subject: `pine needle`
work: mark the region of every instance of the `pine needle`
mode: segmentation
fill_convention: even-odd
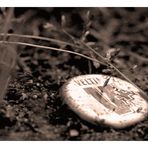
[[[30,35],[15,34],[13,33],[14,34],[8,33],[5,35],[10,36],[22,38],[28,38],[40,40],[54,42],[60,44],[68,45],[79,49],[84,49],[82,47],[75,45],[72,43],[66,42],[59,40],[47,37],[38,36]],[[4,33],[0,33],[0,36],[4,36]]]
[[[57,51],[64,52],[72,54],[83,57],[84,58],[90,60],[94,62],[97,62],[101,64],[105,65],[105,64],[99,61],[98,60],[85,55],[77,52],[67,50],[59,48],[51,47],[40,45],[39,45],[28,43],[16,41],[17,42],[11,41],[0,41],[1,44],[12,44],[21,45],[34,47],[46,49],[51,50]]]

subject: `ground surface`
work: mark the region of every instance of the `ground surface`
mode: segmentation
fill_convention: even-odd
[[[6,94],[4,102],[0,104],[0,140],[148,140],[148,119],[130,127],[122,130],[117,130],[110,128],[104,128],[100,126],[94,126],[82,120],[74,113],[73,113],[63,101],[59,94],[59,90],[66,80],[77,75],[92,73],[102,73],[120,77],[120,75],[107,67],[102,65],[97,65],[84,58],[66,53],[60,52],[50,51],[43,49],[17,45],[18,57],[18,62],[16,67],[16,71],[13,75]],[[75,37],[78,41],[83,40],[91,46],[102,55],[105,56],[110,52],[108,48],[120,48],[120,51],[111,62],[117,67],[148,95],[148,69],[147,65],[148,61],[148,44],[147,40],[148,34],[148,8],[92,8],[94,9],[86,8],[40,8],[36,9],[18,8],[15,11],[15,15],[11,25],[11,32],[23,34],[40,35],[72,43],[73,41],[69,34]],[[71,50],[93,56],[89,50],[83,50],[78,49],[58,43],[39,41],[31,39],[24,39],[16,38],[22,41],[42,45],[44,45]],[[62,28],[68,32],[68,35],[62,31]],[[1,22],[3,18],[1,17]]]

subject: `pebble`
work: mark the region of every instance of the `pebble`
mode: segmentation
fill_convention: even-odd
[[[48,100],[48,94],[46,92],[43,96],[44,101],[47,102]]]
[[[72,128],[69,132],[69,134],[71,137],[75,137],[79,135],[79,132],[77,130],[73,129]]]
[[[36,99],[39,97],[37,95],[33,95],[33,98]]]
[[[28,83],[29,84],[33,84],[33,80],[28,80],[27,84]]]
[[[24,93],[20,94],[22,95],[21,98],[23,100],[24,100],[29,97]]]
[[[36,83],[37,86],[40,86],[40,83]]]

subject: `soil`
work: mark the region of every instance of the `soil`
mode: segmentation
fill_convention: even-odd
[[[0,105],[0,140],[74,140],[104,140],[148,140],[148,117],[143,121],[125,129],[119,130],[108,127],[96,126],[86,122],[79,118],[63,101],[63,100],[59,94],[60,87],[70,78],[84,74],[106,74],[114,76],[121,77],[118,73],[106,66],[97,64],[82,57],[58,51],[53,51],[40,48],[35,48],[28,46],[16,45],[18,55],[17,64],[8,87],[6,95],[3,102]],[[9,33],[27,34],[39,36],[49,37],[71,43],[77,44],[81,40],[88,44],[103,56],[107,58],[111,57],[109,60],[122,72],[129,78],[147,94],[148,94],[148,51],[148,44],[147,40],[148,34],[147,27],[148,15],[148,8],[15,8],[13,18],[11,22]],[[12,37],[9,39],[17,40],[34,44],[43,45],[75,51],[94,57],[94,56],[88,49],[84,50],[75,48],[69,45],[64,45],[60,43],[49,42],[41,40],[16,38]],[[1,16],[0,25],[3,25],[4,16],[2,11],[0,15]],[[119,53],[115,54],[111,49],[120,49]]]

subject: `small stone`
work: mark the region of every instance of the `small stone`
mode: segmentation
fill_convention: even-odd
[[[25,93],[22,93],[21,99],[24,100],[28,97]]]
[[[79,135],[79,132],[77,130],[73,129],[72,128],[69,132],[69,133],[71,137],[75,137]]]
[[[37,86],[40,86],[40,83],[36,83]]]
[[[24,122],[27,123],[28,121],[27,117],[26,119],[25,117]]]
[[[82,130],[88,130],[88,127],[86,125],[82,124]]]
[[[46,94],[48,93],[44,94],[43,98],[47,103],[48,98],[48,94]]]
[[[28,83],[29,84],[33,84],[33,80],[28,80],[27,84]]]
[[[37,95],[33,95],[33,98],[36,99],[37,99],[38,96]]]

